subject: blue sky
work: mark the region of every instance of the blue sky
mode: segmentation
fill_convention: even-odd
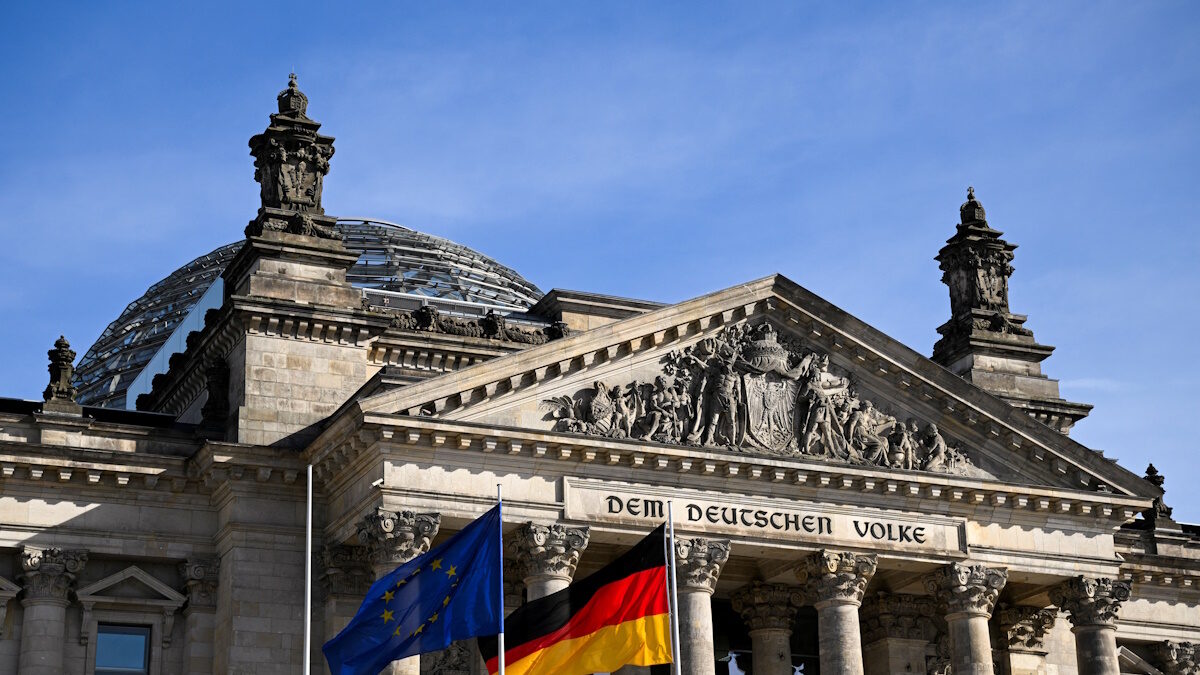
[[[1097,405],[1072,435],[1140,473],[1151,459],[1168,477],[1168,501],[1183,520],[1200,521],[1200,495],[1187,484],[1194,478],[1200,371],[1192,350],[1200,323],[1200,218],[1193,203],[1200,178],[1200,4],[1187,2],[921,3],[510,3],[272,3],[202,3],[6,4],[0,35],[5,152],[0,153],[0,309],[11,325],[1,333],[3,395],[36,399],[46,380],[44,351],[64,332],[81,353],[123,306],[181,263],[240,236],[259,200],[245,141],[264,127],[288,72],[296,69],[314,115],[337,140],[324,202],[330,214],[378,217],[453,239],[500,259],[537,284],[675,302],[778,271],[925,354],[950,309],[933,255],[952,232],[967,184],[974,185],[993,225],[1018,245],[1010,300],[1043,342],[1059,348],[1044,365],[1069,399]]]

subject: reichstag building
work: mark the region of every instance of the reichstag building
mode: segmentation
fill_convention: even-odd
[[[465,246],[385,222],[327,215],[321,192],[335,150],[292,77],[265,129],[249,141],[262,204],[239,240],[195,258],[131,302],[79,359],[66,338],[49,345],[49,381],[41,401],[0,399],[0,674],[293,674],[302,669],[307,465],[314,465],[313,673],[327,672],[319,646],[347,623],[372,580],[452,534],[493,505],[498,483],[506,494],[506,603],[510,609],[559,589],[601,567],[664,520],[669,499],[676,521],[682,660],[684,675],[1034,675],[1200,674],[1200,527],[1174,521],[1157,470],[1123,467],[1069,437],[1091,406],[1063,399],[1041,365],[1054,348],[1039,342],[1007,298],[1015,247],[990,222],[973,190],[956,213],[947,205],[947,242],[935,256],[951,302],[936,345],[909,348],[779,274],[674,305],[558,289],[544,292],[504,265]],[[392,664],[391,673],[485,673],[470,642]],[[645,675],[656,668],[624,668],[620,675]]]

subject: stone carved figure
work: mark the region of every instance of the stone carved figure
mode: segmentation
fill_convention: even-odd
[[[916,419],[903,423],[860,395],[848,375],[835,372],[828,357],[782,339],[769,323],[751,327],[745,324],[726,325],[720,333],[663,356],[663,371],[650,383],[631,382],[623,388],[596,381],[591,388],[543,400],[541,406],[558,431],[614,438],[632,438],[670,444],[683,444],[786,456],[807,456],[845,463],[981,477],[989,476],[943,438],[932,424],[922,436]]]
[[[540,329],[528,329],[510,325],[505,317],[490,311],[487,315],[478,319],[466,319],[444,315],[432,306],[426,305],[411,311],[391,311],[381,310],[366,303],[366,309],[389,314],[391,327],[396,329],[437,333],[492,339],[536,345],[567,336],[570,330],[559,322]]]

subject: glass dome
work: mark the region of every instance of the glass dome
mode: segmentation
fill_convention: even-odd
[[[542,296],[541,291],[513,270],[484,255],[458,243],[383,221],[361,218],[343,218],[336,223],[346,247],[360,256],[348,273],[349,281],[363,290],[370,304],[400,308],[412,308],[431,303],[443,311],[467,315],[481,315],[492,309],[500,313],[523,312]],[[243,244],[239,241],[218,248],[182,266],[152,286],[141,297],[129,304],[116,320],[110,323],[77,364],[75,379],[80,404],[118,408],[126,408],[126,390],[186,318]]]

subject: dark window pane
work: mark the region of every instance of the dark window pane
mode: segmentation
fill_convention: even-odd
[[[145,626],[125,626],[101,624],[98,628],[96,651],[96,675],[131,675],[148,673],[148,653],[150,634],[150,628]]]

